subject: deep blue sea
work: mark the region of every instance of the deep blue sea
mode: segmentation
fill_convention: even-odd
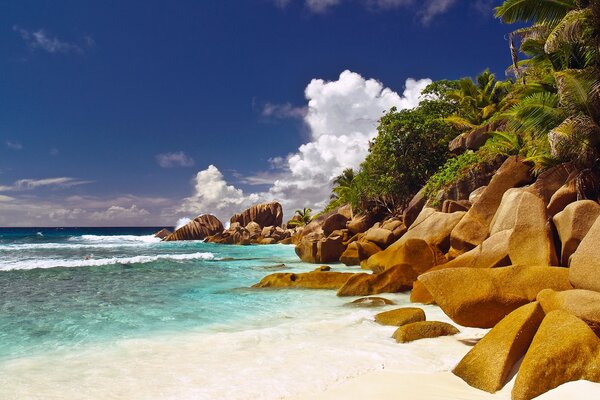
[[[445,368],[454,358],[435,357],[435,349],[416,360],[410,346],[398,347],[390,337],[394,329],[374,324],[372,315],[383,310],[357,308],[346,305],[352,298],[338,298],[333,291],[250,289],[252,285],[271,272],[310,271],[317,266],[302,263],[295,255],[293,246],[281,245],[255,246],[234,246],[210,244],[197,241],[162,242],[151,235],[160,228],[0,228],[0,399],[275,399],[320,390],[343,379],[386,366],[432,370]],[[407,303],[406,295],[389,295],[400,304]],[[334,264],[334,271],[358,270]]]

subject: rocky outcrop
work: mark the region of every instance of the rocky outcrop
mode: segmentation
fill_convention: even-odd
[[[574,174],[572,175],[563,186],[556,191],[551,198],[547,208],[548,213],[551,217],[564,210],[567,205],[578,200],[576,180]]]
[[[522,195],[518,204],[514,228],[509,240],[509,256],[512,263],[516,265],[558,265],[558,261],[557,257],[552,232],[548,220],[548,216],[546,212],[546,205],[541,197],[525,191]]]
[[[361,214],[363,215],[358,215],[349,220],[346,227],[353,235],[367,231],[375,222],[374,218],[370,215]]]
[[[154,237],[156,237],[160,239],[163,239],[172,234],[172,233],[169,229],[165,228],[162,229],[154,234]]]
[[[419,308],[406,307],[379,313],[375,315],[375,321],[381,325],[398,326],[402,326],[411,323],[418,322],[426,320],[426,316],[423,310]]]
[[[230,220],[231,224],[238,223],[242,226],[246,226],[251,222],[257,223],[260,227],[273,226],[281,226],[283,221],[283,212],[281,204],[277,202],[272,202],[268,203],[264,203],[255,205],[245,210],[241,213],[233,215]]]
[[[501,389],[510,378],[510,372],[519,359],[524,356],[535,334],[545,315],[538,302],[534,302],[516,309],[503,319],[473,347],[454,369],[453,373],[461,378],[471,386],[492,393]]]
[[[410,228],[421,212],[427,201],[427,197],[425,194],[425,190],[421,189],[411,200],[406,208],[403,213],[403,220],[406,227]]]
[[[594,201],[590,200],[582,200],[570,204],[564,208],[564,210],[556,214],[553,219],[562,246],[561,251],[561,265],[568,266],[570,257],[576,250],[583,239],[587,234],[593,224],[600,214],[600,205]]]
[[[383,251],[374,255],[367,260],[366,264],[366,268],[378,271],[386,269],[401,263],[399,260],[406,251],[407,242],[412,239],[418,239],[423,241],[429,245],[431,249],[436,249],[436,253],[445,253],[448,249],[450,233],[465,214],[464,212],[458,212],[450,214],[438,212],[430,208],[425,208],[416,220],[402,237]],[[437,263],[441,263],[446,260],[440,257],[436,257]],[[430,267],[437,264],[433,263]]]
[[[475,247],[480,244],[489,236],[490,230],[490,225],[504,194],[508,189],[529,183],[532,179],[530,172],[530,165],[525,162],[522,158],[516,157],[509,157],[498,170],[479,198],[474,202],[472,206],[466,214],[453,230],[450,237],[450,243],[456,255],[463,253]]]
[[[571,257],[569,272],[569,278],[574,288],[594,290],[600,293],[600,259],[599,254],[600,232],[600,218],[597,218]]]
[[[575,316],[581,319],[589,325],[596,333],[600,334],[600,293],[598,292],[581,289],[576,289],[559,292],[550,289],[546,289],[537,294],[537,298],[545,313],[547,314],[555,310],[561,310],[566,311]]]
[[[491,328],[511,312],[523,305],[535,300],[538,293],[544,289],[565,290],[572,289],[569,280],[569,270],[564,268],[541,266],[514,266],[488,269],[470,268],[453,268],[430,272],[422,275],[418,278],[424,285],[435,301],[453,321],[463,326],[483,328]]]
[[[539,328],[521,364],[512,392],[512,400],[530,400],[566,382],[580,380],[588,380],[594,382],[600,382],[600,339],[582,320],[562,310],[555,310],[546,315]]]
[[[450,324],[444,322],[434,321],[423,321],[421,322],[416,322],[401,326],[394,333],[392,337],[399,343],[405,343],[427,338],[434,338],[442,336],[449,336],[457,334],[460,332],[457,328]]]
[[[482,147],[490,136],[489,132],[498,130],[502,127],[504,123],[500,121],[497,121],[488,123],[463,133],[459,135],[449,143],[448,147],[450,151],[459,154],[464,152],[467,150],[477,150]]]
[[[214,235],[223,231],[223,226],[220,220],[211,214],[204,214],[199,216],[163,239],[165,241],[190,240],[203,240],[209,236]]]
[[[339,230],[345,229],[347,223],[350,219],[345,215],[338,213],[334,213],[326,219],[323,223],[322,228],[324,236],[330,236],[334,231]]]
[[[354,274],[337,292],[337,296],[364,296],[382,293],[394,293],[408,290],[412,287],[412,283],[416,278],[415,273],[405,264],[401,264],[390,268],[380,273],[373,274],[363,273]]]
[[[368,259],[371,256],[381,251],[382,249],[376,245],[368,241],[364,240],[358,240],[360,241],[355,241],[349,244],[345,251],[344,251],[340,257],[340,261],[346,265],[350,266],[355,265],[360,265],[361,262]]]
[[[320,263],[337,262],[346,248],[344,244],[343,245],[344,239],[341,235],[332,235],[328,237],[323,237],[322,234],[314,233],[302,238],[295,248],[296,253],[302,261],[312,263]]]
[[[329,271],[326,272],[318,271],[303,273],[276,273],[265,276],[259,283],[252,286],[254,288],[294,288],[317,289],[338,289],[354,274],[350,273],[335,272]]]

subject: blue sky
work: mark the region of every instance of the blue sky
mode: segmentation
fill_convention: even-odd
[[[344,167],[358,165],[381,112],[391,106],[414,107],[420,90],[429,80],[472,76],[488,67],[501,78],[510,60],[505,35],[512,29],[491,17],[495,1],[421,0],[269,0],[210,1],[17,1],[2,2],[0,13],[0,225],[173,225],[178,219],[212,211],[222,219],[255,201],[281,199],[289,216],[297,206],[318,206],[327,196],[330,179]]]

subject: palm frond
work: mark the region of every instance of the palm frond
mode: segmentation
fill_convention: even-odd
[[[557,94],[546,92],[541,92],[530,95],[524,98],[510,109],[505,115],[508,120],[510,128],[518,132],[523,131],[531,132],[535,135],[544,135],[551,129],[558,125],[565,117],[563,112],[558,107],[559,99]]]
[[[502,5],[495,8],[495,15],[505,23],[526,22],[533,22],[537,24],[541,24],[553,26],[561,20],[565,15],[569,11],[576,9],[577,5],[575,0],[506,0]]]
[[[560,105],[572,114],[583,112],[589,115],[594,115],[599,114],[598,105],[591,101],[594,85],[597,79],[592,69],[587,70],[567,70],[556,72],[555,75],[560,101]]]
[[[550,131],[548,136],[552,155],[562,160],[569,161],[575,161],[580,164],[585,165],[591,165],[598,156],[597,149],[597,144],[600,140],[600,127],[589,116],[583,115],[578,115],[573,117],[569,117],[558,126]]]
[[[577,43],[584,43],[590,40],[594,32],[592,9],[586,8],[579,10],[573,10],[567,13],[561,21],[557,24],[549,35],[545,43],[544,49],[546,53],[552,53],[558,51],[562,46]]]
[[[460,130],[472,129],[476,127],[477,125],[472,123],[472,122],[465,118],[455,115],[447,117],[442,120]]]

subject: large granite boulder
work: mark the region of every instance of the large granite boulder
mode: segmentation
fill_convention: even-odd
[[[223,226],[220,220],[216,217],[210,214],[204,214],[199,216],[163,239],[165,241],[192,240],[203,240],[209,236],[214,235],[223,231]]]
[[[515,225],[518,207],[522,197],[526,191],[526,188],[511,188],[506,191],[503,196],[500,204],[490,224],[490,236],[502,231],[505,230],[513,229]]]
[[[528,189],[528,191],[540,197],[544,202],[547,206],[555,193],[568,182],[574,172],[576,171],[574,166],[570,163],[564,163],[553,167],[543,172],[537,177],[535,181]]]
[[[164,239],[168,236],[172,234],[172,233],[169,229],[165,228],[163,228],[154,234],[154,237],[156,237],[160,239]]]
[[[600,292],[591,291],[582,289],[575,289],[558,292],[550,289],[546,289],[537,294],[537,298],[545,312],[547,314],[555,310],[564,310],[586,322],[594,331],[600,334]]]
[[[353,273],[347,273],[327,271],[315,271],[304,273],[276,273],[265,276],[260,282],[252,286],[254,288],[293,288],[316,289],[339,289],[348,279],[354,275]]]
[[[382,293],[394,293],[409,290],[412,286],[412,282],[416,279],[416,275],[409,266],[405,264],[401,264],[390,268],[380,273],[369,274],[363,273],[354,274],[337,292],[337,296],[364,296]]]
[[[405,343],[427,338],[434,338],[442,336],[449,336],[457,334],[460,332],[457,328],[450,324],[438,321],[423,321],[419,322],[416,322],[401,326],[395,331],[392,337],[399,343]]]
[[[327,218],[323,223],[322,228],[324,236],[328,236],[335,231],[345,229],[347,223],[350,219],[347,216],[340,213],[334,213]]]
[[[277,202],[271,202],[269,203],[264,203],[255,205],[245,210],[241,213],[233,215],[230,220],[232,224],[236,222],[245,227],[251,222],[256,222],[260,227],[275,226],[281,226],[283,221],[283,212],[281,204]]]
[[[357,215],[348,221],[346,226],[352,234],[356,234],[365,232],[375,223],[374,218],[369,214],[360,214],[362,215]]]
[[[373,227],[365,232],[365,240],[366,240],[375,244],[381,248],[386,248],[393,242],[395,238],[392,230],[381,228],[377,228]]]
[[[366,268],[374,270],[382,270],[393,266],[400,263],[399,258],[401,253],[405,251],[407,241],[414,239],[419,239],[425,241],[429,246],[434,247],[441,253],[445,253],[448,249],[450,233],[465,214],[465,212],[456,212],[451,214],[439,212],[431,208],[424,208],[419,216],[402,237],[383,251],[374,255],[367,260],[366,264]]]
[[[403,213],[403,220],[406,227],[410,228],[421,212],[427,201],[427,197],[425,194],[425,190],[421,189],[411,200],[406,208]]]
[[[447,260],[437,247],[429,245],[427,242],[421,239],[409,239],[402,242],[402,245],[397,247],[394,252],[388,252],[383,256],[377,258],[379,264],[374,264],[372,259],[376,257],[378,253],[374,256],[368,259],[366,263],[361,266],[367,269],[371,269],[375,272],[379,272],[397,265],[404,264],[410,269],[410,274],[415,277],[437,265],[444,264]]]
[[[511,262],[515,265],[559,265],[555,248],[553,235],[551,229],[548,219],[545,202],[539,196],[525,191],[522,195],[518,204],[514,229],[509,241],[509,255]]]
[[[530,400],[564,383],[579,380],[586,380],[594,382],[600,382],[600,340],[594,332],[585,322],[563,310],[555,310],[546,315],[539,328],[520,366],[512,391],[512,400]]]
[[[596,218],[588,232],[580,243],[576,250],[571,256],[569,272],[569,278],[574,288],[594,290],[600,293],[600,218]]]
[[[253,221],[252,221],[246,225],[245,228],[249,233],[251,238],[253,239],[259,237],[257,236],[261,236],[263,229],[259,224]]]
[[[577,188],[575,176],[577,174],[573,173],[566,183],[553,194],[547,207],[548,213],[551,217],[564,210],[567,205],[578,200]]]
[[[502,197],[507,190],[511,188],[521,186],[531,182],[532,179],[530,171],[531,167],[522,158],[513,156],[508,158],[498,170],[479,198],[475,201],[470,209],[453,230],[450,237],[450,243],[455,253],[458,254],[472,249],[484,241],[489,235],[491,222],[500,204]]]
[[[525,354],[535,334],[545,315],[538,302],[532,302],[521,307],[512,312],[498,323],[490,332],[473,347],[454,369],[453,373],[461,378],[471,386],[492,393],[501,389],[510,378],[510,373],[514,366]]]
[[[302,237],[301,241],[295,246],[295,252],[302,261],[312,263],[320,263],[337,262],[347,247],[343,244],[344,239],[341,235],[332,235],[328,237],[324,237],[320,234],[314,232],[309,235]]]
[[[428,272],[451,268],[489,268],[502,267],[512,265],[508,253],[509,240],[512,234],[513,229],[498,232],[485,240],[482,244],[450,261],[446,263],[432,267]],[[412,289],[410,301],[425,304],[430,304],[434,302],[433,298],[431,295],[420,281],[415,281]]]
[[[346,265],[350,266],[355,265],[360,265],[361,262],[368,259],[372,255],[381,251],[381,248],[374,244],[368,241],[364,240],[358,240],[350,243],[346,249],[341,255],[339,260]]]
[[[564,208],[564,210],[556,214],[553,218],[562,246],[561,251],[561,265],[565,266],[569,266],[569,258],[576,250],[583,239],[587,234],[593,224],[600,214],[600,206],[597,202],[590,200],[581,200],[570,204]]]
[[[491,328],[511,312],[523,305],[535,300],[538,293],[543,289],[566,290],[572,289],[569,280],[569,270],[559,267],[537,266],[512,266],[488,269],[474,268],[453,268],[425,273],[418,278],[424,285],[435,301],[454,322],[464,326],[482,328]]]
[[[375,321],[381,325],[398,326],[402,326],[410,323],[424,321],[426,320],[426,316],[424,311],[419,308],[410,307],[406,307],[379,313],[375,315]]]

